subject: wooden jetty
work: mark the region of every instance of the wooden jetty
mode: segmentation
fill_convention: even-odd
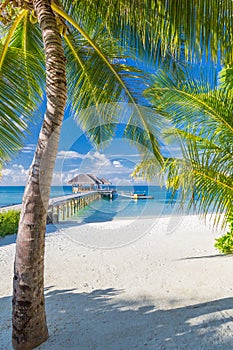
[[[65,220],[76,214],[79,210],[85,207],[95,200],[99,200],[101,197],[101,193],[100,195],[97,191],[93,191],[91,192],[76,194],[74,194],[66,196],[50,199],[48,210],[47,221],[47,223],[57,223]]]
[[[97,192],[101,195],[102,198],[106,198],[113,199],[117,192],[116,191],[116,190],[100,189],[99,188]]]
[[[66,220],[77,213],[81,209],[85,207],[94,201],[106,197],[112,199],[116,191],[114,190],[98,190],[94,191],[85,192],[74,194],[49,199],[48,215],[47,216],[47,223],[57,223]],[[0,208],[0,212],[5,212],[11,210],[21,210],[22,204],[17,204],[19,205],[14,205]]]

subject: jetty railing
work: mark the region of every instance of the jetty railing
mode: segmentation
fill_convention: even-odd
[[[117,191],[113,190],[108,190],[98,189],[98,190],[86,192],[76,193],[69,195],[53,198],[50,199],[48,208],[47,217],[47,223],[53,223],[55,224],[60,222],[66,220],[77,213],[81,209],[85,207],[94,201],[102,198],[106,198],[112,200]],[[11,210],[21,210],[22,204],[15,205],[0,208],[0,212],[5,212]]]
[[[91,191],[91,192],[75,194],[53,198],[49,199],[49,205],[47,215],[47,223],[57,223],[60,221],[65,220],[75,214],[81,209],[85,207],[95,200],[99,200],[102,196],[98,191]],[[6,212],[10,210],[21,210],[22,204],[16,204],[18,205],[13,205],[0,208],[0,212]]]
[[[57,223],[61,221],[65,220],[76,214],[79,210],[85,207],[95,200],[99,200],[101,198],[101,194],[96,191],[92,191],[94,192],[83,193],[70,195],[64,197],[60,197],[52,199],[50,199],[48,210],[47,221],[47,223]]]

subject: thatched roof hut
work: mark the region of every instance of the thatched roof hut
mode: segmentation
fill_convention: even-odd
[[[88,176],[96,182],[96,184],[100,185],[103,184],[102,180],[96,176],[92,174],[87,174]]]
[[[79,174],[69,181],[68,184],[72,185],[74,193],[82,191],[94,190],[94,188],[100,189],[99,188],[100,186],[104,184],[103,183],[99,178],[92,174]]]
[[[105,178],[101,178],[102,184],[105,185],[111,185],[112,183],[108,180]]]
[[[69,181],[68,184],[77,185],[97,185],[103,183],[93,175],[91,174],[79,174]]]

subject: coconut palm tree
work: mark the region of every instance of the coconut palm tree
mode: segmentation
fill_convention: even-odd
[[[41,96],[44,86],[46,91],[46,110],[33,161],[31,166],[23,200],[22,210],[17,239],[14,275],[13,302],[13,345],[15,349],[33,349],[48,338],[44,305],[44,239],[48,202],[54,164],[56,156],[60,131],[66,105],[70,103],[74,116],[83,108],[95,105],[99,113],[97,120],[101,119],[103,126],[94,128],[95,120],[90,122],[90,113],[83,113],[80,122],[82,126],[88,128],[92,141],[100,142],[103,136],[109,138],[113,134],[116,111],[112,108],[106,113],[98,106],[118,101],[123,97],[134,106],[125,130],[125,136],[148,147],[159,163],[163,163],[156,137],[156,124],[154,118],[145,118],[131,88],[127,84],[127,73],[130,69],[115,58],[122,58],[121,52],[123,47],[133,46],[142,57],[158,62],[166,58],[178,59],[181,52],[185,59],[196,60],[207,53],[207,46],[213,53],[213,59],[217,59],[219,52],[224,55],[225,60],[230,60],[232,53],[229,32],[232,20],[231,14],[232,1],[208,1],[208,6],[199,0],[155,1],[120,1],[115,0],[97,1],[80,1],[63,0],[63,2],[46,0],[4,0],[1,6],[1,21],[6,27],[1,26],[1,74],[4,78],[1,82],[1,97],[8,93],[8,102],[3,105],[5,116],[9,116],[9,120],[19,119],[22,115],[29,117]],[[15,75],[9,76],[10,64],[14,66]],[[8,113],[8,104],[12,107]],[[112,37],[117,41],[112,44]],[[15,85],[12,81],[16,75]]]
[[[174,191],[181,189],[183,201],[189,201],[188,209],[195,207],[196,212],[205,217],[210,211],[215,219],[214,223],[218,224],[222,217],[221,224],[225,226],[229,216],[232,212],[233,194],[233,122],[232,118],[233,104],[233,95],[231,86],[232,76],[230,78],[230,71],[224,69],[224,80],[219,87],[213,88],[203,81],[189,77],[187,73],[175,76],[164,72],[157,73],[151,86],[145,93],[150,100],[156,112],[168,118],[174,127],[164,133],[165,137],[169,140],[180,144],[180,157],[167,158],[164,164],[164,168],[167,175],[167,186]],[[152,157],[136,167],[135,174],[142,173],[144,177],[151,178],[157,169],[155,161]]]

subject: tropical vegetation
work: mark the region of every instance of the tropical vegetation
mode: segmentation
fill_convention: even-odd
[[[215,246],[221,253],[233,253],[232,213],[233,193],[233,123],[232,119],[233,103],[233,98],[230,75],[225,79],[226,74],[220,74],[221,78],[220,86],[212,87],[202,80],[194,79],[181,69],[175,76],[161,71],[154,76],[154,81],[145,93],[150,100],[156,112],[170,120],[172,126],[164,132],[164,137],[167,141],[180,146],[180,154],[176,156],[167,156],[164,163],[162,175],[166,174],[166,185],[174,193],[179,189],[182,196],[182,203],[188,202],[187,210],[191,209],[200,215],[206,218],[208,213],[214,217],[214,224],[220,224],[224,227],[229,226],[229,232],[216,240]],[[135,168],[135,174],[139,174],[151,180],[155,171],[159,172],[157,163],[153,156],[149,157]]]
[[[233,252],[233,218],[231,214],[228,219],[229,228],[227,233],[220,237],[215,240],[215,246],[221,253],[228,254],[232,254]]]
[[[2,212],[0,214],[0,237],[4,237],[4,236],[13,234],[17,233],[20,215],[20,211],[16,210],[8,210],[10,211]]]
[[[93,142],[99,143],[112,137],[118,118],[114,103],[127,100],[133,107],[125,128],[125,136],[135,142],[143,153],[149,150],[160,167],[164,163],[156,136],[160,132],[159,114],[144,115],[138,104],[136,85],[128,84],[133,75],[136,79],[141,73],[121,61],[131,53],[131,46],[139,57],[158,64],[163,60],[170,68],[178,58],[193,61],[211,55],[214,62],[220,56],[229,62],[232,57],[231,43],[232,15],[232,1],[208,0],[208,7],[206,1],[195,0],[157,1],[132,1],[104,0],[80,1],[63,0],[63,2],[46,0],[4,0],[1,5],[0,83],[1,111],[1,163],[20,147],[21,137],[36,108],[39,104],[45,90],[47,106],[25,192],[17,237],[13,293],[13,345],[15,349],[31,349],[48,339],[44,302],[44,239],[50,188],[60,131],[66,107],[69,106],[71,111]],[[95,105],[97,113],[93,113],[91,106]],[[105,104],[112,106],[106,112]],[[85,113],[79,114],[85,108]]]

